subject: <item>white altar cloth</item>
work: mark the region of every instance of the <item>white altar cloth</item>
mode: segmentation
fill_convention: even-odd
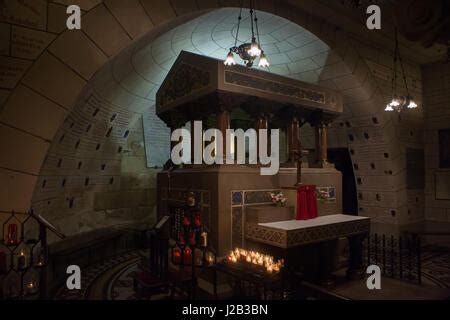
[[[320,216],[316,218],[308,220],[291,220],[274,222],[266,223],[259,223],[258,225],[266,227],[274,228],[288,231],[313,227],[321,226],[331,224],[362,220],[371,218],[360,216],[347,215],[341,214],[334,215]]]

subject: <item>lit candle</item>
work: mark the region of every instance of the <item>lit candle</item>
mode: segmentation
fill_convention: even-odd
[[[34,289],[34,284],[32,281],[27,284],[27,290],[28,288],[30,292],[31,291]]]
[[[178,247],[174,249],[173,253],[173,257],[174,263],[180,263],[181,261],[181,251]]]
[[[43,252],[42,251],[39,255],[38,260],[36,264],[36,267],[43,267],[45,262],[45,257]]]
[[[17,266],[19,270],[25,269],[27,261],[26,260],[26,256],[23,250],[21,250],[19,256],[18,254],[17,262]]]
[[[31,280],[26,284],[26,290],[28,294],[32,294],[36,292],[37,286],[35,281]]]
[[[192,250],[188,247],[187,247],[184,252],[185,263],[191,259],[192,259]]]
[[[207,259],[208,265],[209,265],[213,264],[214,260],[213,256],[210,254],[208,254]]]
[[[202,247],[207,247],[207,234],[206,232],[202,232],[200,238],[201,238],[200,242]]]
[[[250,263],[252,260],[250,255],[249,254],[246,258],[246,261]]]
[[[266,270],[267,270],[268,273],[272,273],[273,271],[273,269],[271,265],[268,265]]]

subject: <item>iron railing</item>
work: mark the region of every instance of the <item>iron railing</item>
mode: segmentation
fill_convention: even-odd
[[[374,233],[369,236],[365,244],[365,259],[366,265],[379,265],[383,275],[389,277],[421,284],[422,280],[421,255],[421,239],[419,235],[406,234],[395,238],[393,235],[389,235]]]

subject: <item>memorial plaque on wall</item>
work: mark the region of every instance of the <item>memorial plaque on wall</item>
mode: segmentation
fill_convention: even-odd
[[[438,171],[436,172],[435,173],[435,184],[436,196],[436,200],[450,200],[450,171]]]
[[[31,62],[23,60],[6,57],[0,57],[0,87],[9,89],[13,89],[17,84],[22,76],[31,64]]]
[[[27,59],[36,59],[48,45],[52,40],[55,36],[51,34],[44,32],[18,27],[13,27],[11,35],[11,54],[15,57]]]
[[[19,1],[15,0],[2,0],[0,3],[0,20],[6,22],[12,23],[13,24],[20,25],[43,30],[46,28],[47,14],[47,1],[43,0],[23,0]]]
[[[439,130],[438,134],[439,136],[439,167],[442,168],[450,168],[450,129],[442,129],[444,130]]]
[[[159,119],[156,115],[154,106],[152,106],[143,116],[144,137],[145,143],[145,148],[147,157],[147,167],[162,167],[167,161],[170,157],[170,129],[166,126],[164,122]]]

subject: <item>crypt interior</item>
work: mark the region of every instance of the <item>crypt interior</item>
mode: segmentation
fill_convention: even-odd
[[[443,300],[450,298],[450,0],[439,0],[429,4],[419,0],[331,1],[258,0],[254,1],[188,0],[150,0],[9,0],[0,2],[0,216],[3,240],[0,244],[0,299],[113,300],[219,299]],[[204,129],[279,129],[279,172],[274,175],[260,175],[261,164],[176,164],[170,160],[171,132],[182,127],[195,136],[194,121],[201,121]],[[66,286],[66,267],[77,264],[82,270],[82,290],[69,290]],[[368,30],[366,8],[376,2],[382,9],[382,30]],[[81,30],[67,30],[67,5],[77,3],[82,9]],[[383,290],[367,290],[366,267],[379,265],[382,275]],[[250,66],[248,52],[237,47],[257,41],[258,56]],[[247,160],[259,151],[244,147]]]

